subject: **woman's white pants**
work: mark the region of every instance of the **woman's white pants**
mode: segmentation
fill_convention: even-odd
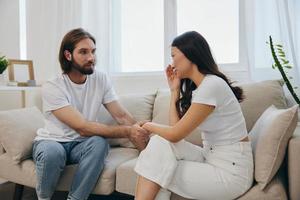
[[[234,199],[241,195],[251,187],[253,179],[253,162],[252,151],[250,142],[239,142],[228,145],[212,145],[206,144],[203,148],[192,144],[183,140],[177,143],[172,143],[159,136],[155,135],[150,140],[145,150],[142,151],[135,167],[135,171],[140,175],[160,185],[162,188],[156,197],[157,200],[166,200],[170,199],[170,191],[190,199],[199,199],[207,200],[214,199],[219,200]]]

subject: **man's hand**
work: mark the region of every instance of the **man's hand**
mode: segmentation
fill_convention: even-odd
[[[140,126],[141,127],[146,123],[151,121],[149,120],[143,120],[136,123],[136,124]]]
[[[129,137],[130,141],[136,146],[139,151],[142,151],[146,146],[149,140],[149,137],[150,133],[141,127],[146,121],[144,122],[139,122],[133,125],[132,126],[130,130]]]

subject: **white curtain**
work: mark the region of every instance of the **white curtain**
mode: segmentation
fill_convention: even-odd
[[[289,72],[293,77],[293,85],[299,85],[300,81],[299,77],[300,73],[300,37],[300,0],[245,0],[245,28],[247,43],[248,62],[251,79],[255,81],[258,80],[281,78],[278,70],[274,70],[271,68],[273,61],[269,47],[266,42],[271,34],[274,42],[282,44],[286,53],[288,59],[293,65],[293,69]]]
[[[59,49],[62,38],[68,31],[75,28],[82,27],[88,31],[97,38],[97,52],[100,59],[98,59],[98,66],[102,67],[106,70],[104,66],[108,66],[108,62],[107,47],[109,43],[108,37],[109,33],[109,18],[108,16],[109,8],[107,0],[37,0],[26,0],[27,30],[27,58],[34,61],[34,70],[36,74],[36,79],[38,83],[42,83],[45,81],[61,72],[58,57]]]

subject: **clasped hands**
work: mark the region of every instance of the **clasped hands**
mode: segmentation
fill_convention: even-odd
[[[136,147],[139,151],[142,151],[147,145],[150,138],[150,135],[151,133],[142,127],[146,122],[149,122],[146,119],[145,121],[141,121],[136,123],[137,124],[132,125],[129,134],[129,139]]]

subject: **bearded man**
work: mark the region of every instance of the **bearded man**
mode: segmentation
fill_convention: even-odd
[[[91,34],[80,28],[69,31],[64,37],[62,41],[59,53],[59,60],[63,73],[55,78],[48,81],[43,85],[42,93],[43,99],[43,109],[46,120],[45,126],[37,131],[37,135],[34,140],[33,151],[33,157],[36,167],[37,182],[36,189],[37,195],[39,200],[50,200],[54,192],[62,172],[67,164],[78,164],[71,186],[68,196],[68,200],[84,200],[88,199],[89,195],[93,190],[103,169],[106,156],[108,154],[109,146],[105,138],[128,137],[139,150],[144,149],[149,138],[148,132],[141,127],[142,123],[136,122],[127,110],[118,102],[117,97],[110,81],[106,74],[95,71],[96,55],[96,40]],[[96,122],[99,115],[99,111],[102,104],[120,125],[115,126],[111,126]]]

